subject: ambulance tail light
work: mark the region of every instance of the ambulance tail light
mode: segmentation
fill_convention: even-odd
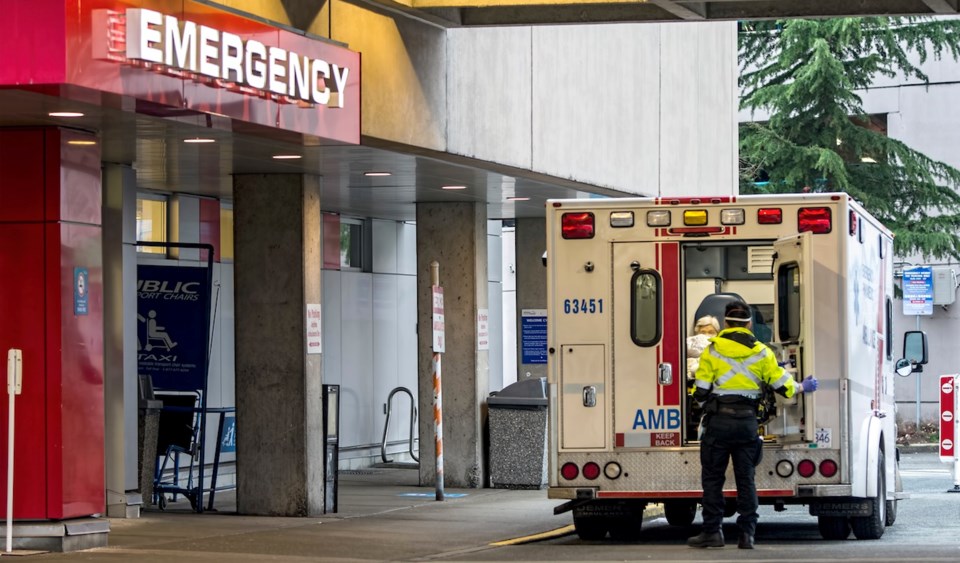
[[[595,233],[594,224],[594,214],[589,212],[571,212],[569,213],[564,213],[561,218],[561,231],[563,239],[588,239],[593,238]]]
[[[579,469],[576,463],[568,462],[563,464],[560,472],[562,477],[567,480],[572,480],[576,479],[579,475]]]
[[[589,480],[593,480],[597,479],[600,475],[601,471],[600,467],[597,463],[593,462],[589,462],[584,464],[582,472],[584,477]]]
[[[830,208],[826,207],[806,207],[800,209],[798,213],[798,232],[804,232],[808,231],[817,234],[829,233],[832,228],[832,216]]]
[[[804,459],[797,464],[797,471],[801,477],[808,478],[813,476],[816,471],[816,465],[813,461],[808,459]]]
[[[757,222],[760,224],[782,224],[782,209],[778,208],[760,208],[757,212]]]
[[[828,459],[821,462],[819,468],[821,474],[825,477],[832,477],[837,474],[838,467],[837,463],[830,459]]]

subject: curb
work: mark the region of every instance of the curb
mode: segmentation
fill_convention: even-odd
[[[898,445],[897,447],[901,453],[907,454],[912,453],[922,453],[939,452],[939,443],[925,443],[923,444]]]

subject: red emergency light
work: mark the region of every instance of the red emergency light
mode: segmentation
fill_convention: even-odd
[[[561,231],[563,239],[588,239],[593,238],[595,233],[594,222],[594,214],[589,212],[571,212],[569,213],[564,213],[561,218]]]
[[[820,234],[829,233],[832,228],[832,216],[830,208],[826,207],[805,207],[799,209],[798,216],[798,232],[811,232],[815,234]]]
[[[782,210],[779,208],[760,208],[757,212],[757,222],[760,224],[782,224]]]

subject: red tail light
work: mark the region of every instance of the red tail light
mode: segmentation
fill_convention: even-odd
[[[760,208],[757,212],[757,220],[759,224],[782,224],[782,210],[779,208]]]
[[[821,462],[819,467],[821,475],[825,477],[833,477],[837,473],[838,467],[836,462],[828,459]]]
[[[579,475],[579,469],[576,464],[571,462],[566,462],[561,468],[561,475],[564,479],[568,480],[572,480],[576,479]]]
[[[583,475],[586,479],[593,480],[599,477],[600,473],[600,468],[598,464],[594,462],[587,462],[583,467]]]
[[[812,460],[807,459],[800,461],[797,465],[797,471],[802,477],[807,478],[811,477],[815,473],[816,469],[816,465]]]
[[[798,232],[804,232],[809,231],[815,234],[829,233],[832,228],[832,216],[830,208],[823,207],[800,208],[798,215]]]
[[[594,214],[589,212],[575,213],[563,213],[561,220],[561,230],[563,239],[588,239],[594,237]]]

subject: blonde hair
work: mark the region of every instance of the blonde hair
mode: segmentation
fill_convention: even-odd
[[[718,320],[714,316],[710,315],[705,315],[696,321],[694,328],[694,333],[698,332],[700,328],[707,326],[711,326],[717,334],[720,332],[720,328]]]

